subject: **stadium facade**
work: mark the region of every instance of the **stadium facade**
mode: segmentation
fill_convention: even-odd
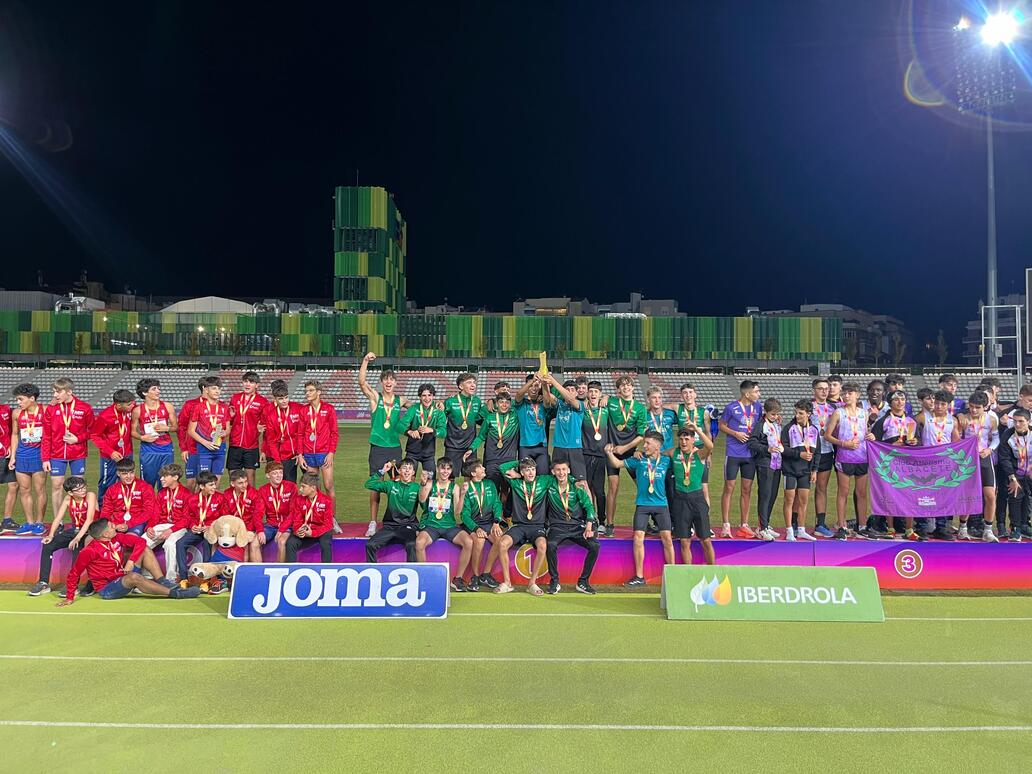
[[[406,307],[406,262],[407,226],[391,195],[383,187],[337,187],[334,196],[334,307],[340,311],[395,313],[403,312]]]

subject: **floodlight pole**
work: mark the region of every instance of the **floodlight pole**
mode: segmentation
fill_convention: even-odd
[[[994,157],[993,119],[990,108],[986,114],[987,176],[987,289],[989,312],[986,337],[990,343],[987,364],[989,369],[994,370],[999,366],[996,351],[997,331],[996,305],[997,301],[997,253]]]

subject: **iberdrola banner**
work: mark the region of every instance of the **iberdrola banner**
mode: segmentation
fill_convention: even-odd
[[[917,517],[946,517],[980,513],[983,507],[977,437],[941,445],[912,447],[868,441],[867,448],[872,513],[890,516]]]

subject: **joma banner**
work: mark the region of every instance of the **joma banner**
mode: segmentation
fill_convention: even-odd
[[[958,442],[926,447],[912,447],[867,441],[867,449],[872,512],[892,516],[917,517],[942,517],[979,513],[983,510],[977,438],[972,437]]]

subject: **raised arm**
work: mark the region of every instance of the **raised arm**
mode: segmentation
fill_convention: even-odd
[[[361,362],[358,377],[359,386],[364,395],[369,399],[371,410],[375,410],[379,397],[377,393],[367,384],[367,375],[369,363],[376,359],[376,355],[370,351],[364,357]]]

